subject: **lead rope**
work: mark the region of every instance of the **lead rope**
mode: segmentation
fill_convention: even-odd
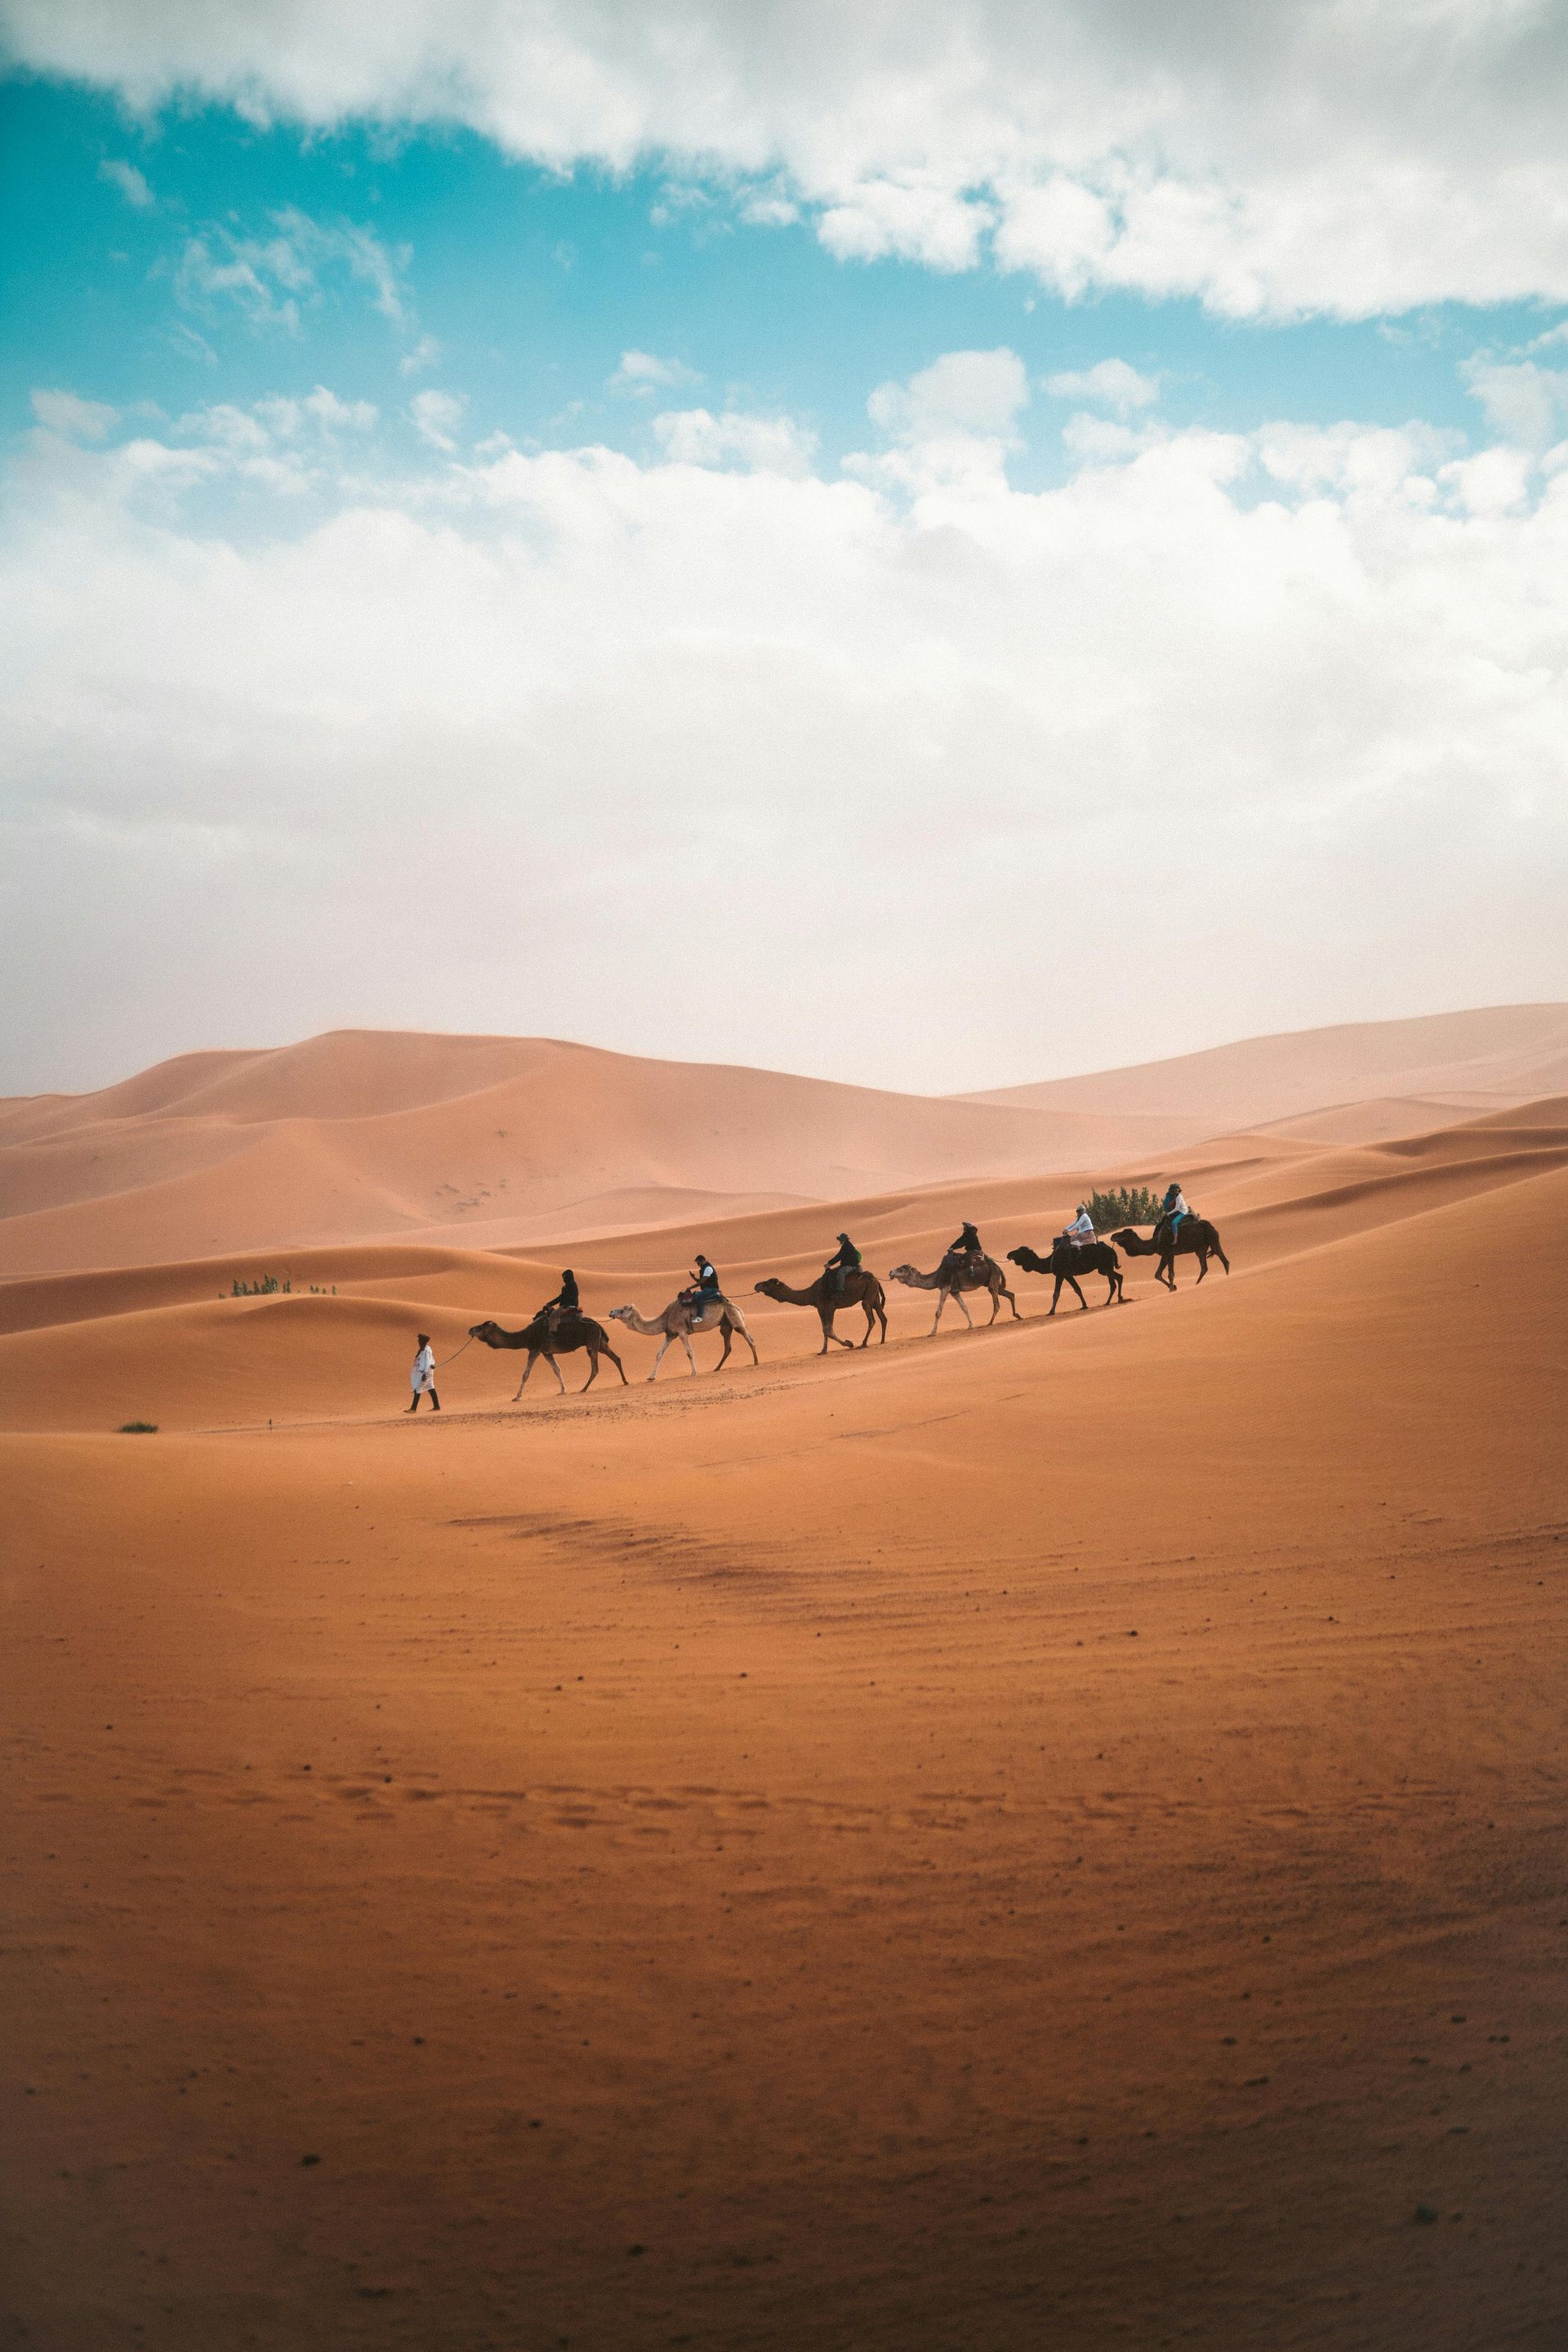
[[[433,1370],[441,1369],[454,1360],[464,1351],[468,1346],[472,1344],[473,1336],[471,1333],[460,1348],[447,1358],[440,1360],[432,1367]]]

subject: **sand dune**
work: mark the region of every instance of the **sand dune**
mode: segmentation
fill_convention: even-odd
[[[133,1417],[183,1429],[377,1413],[398,1401],[415,1327],[429,1329],[441,1357],[458,1349],[473,1322],[490,1316],[517,1328],[559,1282],[559,1265],[534,1253],[346,1244],[292,1255],[289,1296],[225,1297],[234,1279],[253,1283],[268,1267],[263,1256],[17,1281],[0,1289],[0,1428],[112,1430]],[[1568,1163],[1568,1098],[1383,1144],[1331,1153],[1247,1139],[1195,1155],[1187,1179],[1195,1206],[1217,1222],[1239,1279],[1352,1234],[1418,1219],[1453,1202],[1485,1202],[1493,1241],[1512,1221],[1514,1190]],[[601,1318],[628,1299],[651,1314],[679,1288],[700,1240],[713,1252],[771,1361],[805,1357],[819,1344],[813,1317],[753,1295],[764,1274],[804,1284],[818,1270],[838,1220],[852,1226],[874,1271],[905,1261],[932,1268],[964,1215],[975,1215],[997,1255],[1025,1240],[1043,1248],[1069,1212],[1075,1189],[1049,1176],[913,1191],[818,1207],[768,1210],[694,1226],[587,1238],[570,1245],[587,1311]],[[471,1347],[446,1381],[447,1404],[499,1403],[513,1392],[521,1361]],[[935,1303],[929,1296],[889,1285],[890,1329],[911,1340],[929,1327]],[[630,1372],[646,1371],[653,1343],[611,1329]],[[1124,1270],[1135,1291],[1152,1281],[1152,1261],[1129,1258]],[[1042,1285],[1016,1276],[1022,1303],[1038,1309]],[[534,1402],[556,1392],[542,1367]]]
[[[1462,1114],[1568,1092],[1568,1005],[1540,1004],[1492,1008],[1268,1036],[1118,1070],[987,1091],[962,1099],[1014,1107],[1109,1116],[1171,1116],[1196,1121],[1200,1134],[1247,1129],[1380,1100],[1436,1100]],[[1417,1118],[1410,1132],[1439,1123]],[[1325,1139],[1375,1139],[1345,1134]]]
[[[339,1034],[272,1054],[187,1056],[94,1097],[37,1098],[0,1107],[0,1273],[20,1274],[395,1234],[503,1247],[542,1235],[679,1220],[696,1208],[721,1209],[1071,1165],[1161,1147],[1172,1122],[1003,1108],[889,1094],[759,1071],[646,1061],[547,1041]]]
[[[463,1355],[440,1423],[399,1418],[411,1313],[448,1344],[478,1304],[523,1312],[550,1271],[531,1255],[342,1241],[296,1264],[339,1294],[221,1301],[204,1262],[14,1283],[0,1357],[7,1512],[8,2014],[16,2127],[0,2138],[5,2268],[29,2339],[57,2347],[472,2352],[480,2345],[1107,2351],[1126,2343],[1279,2352],[1551,2352],[1568,2286],[1562,1709],[1568,1504],[1558,1406],[1568,1282],[1568,1104],[1557,1099],[1419,1136],[1346,1145],[1253,1135],[1192,1154],[1183,1171],[1226,1231],[1237,1271],[1165,1298],[1137,1266],[1127,1307],[1014,1324],[926,1341],[929,1302],[895,1292],[893,1344],[819,1363],[808,1317],[759,1311],[762,1369],[506,1407],[516,1359]],[[1040,1172],[861,1194],[851,1213],[876,1262],[932,1255],[967,1204],[994,1237],[1050,1221],[1072,1187]],[[675,1278],[691,1234],[659,1228],[574,1248],[593,1303]],[[820,1256],[821,1208],[755,1210],[721,1229],[727,1276]],[[150,1402],[156,1437],[110,1433]]]
[[[1206,1138],[1284,1121],[1283,1140],[1331,1146],[1384,1140],[1568,1087],[1568,1011],[1530,1006],[1263,1040],[1142,1068],[959,1100],[901,1096],[761,1071],[647,1061],[544,1040],[342,1032],[272,1052],[187,1055],[94,1095],[0,1103],[0,1277],[390,1238],[499,1250],[936,1184],[1062,1173],[1085,1181],[1134,1167],[1154,1174]]]

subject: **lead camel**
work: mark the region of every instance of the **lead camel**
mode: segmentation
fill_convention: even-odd
[[[599,1323],[581,1314],[564,1313],[552,1317],[542,1311],[523,1329],[510,1332],[490,1319],[471,1328],[468,1337],[496,1349],[527,1349],[527,1360],[513,1402],[519,1402],[537,1360],[542,1357],[549,1363],[562,1393],[567,1392],[555,1356],[587,1349],[592,1368],[583,1391],[591,1387],[598,1373],[598,1358],[603,1353],[614,1363],[625,1384],[628,1384],[620,1359],[609,1344],[607,1334]]]

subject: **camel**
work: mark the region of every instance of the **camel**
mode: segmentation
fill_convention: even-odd
[[[490,1319],[471,1328],[468,1337],[496,1349],[527,1349],[527,1360],[513,1402],[519,1402],[537,1360],[542,1356],[554,1372],[562,1394],[567,1391],[554,1357],[586,1348],[592,1367],[583,1392],[592,1386],[598,1374],[600,1354],[607,1355],[627,1385],[623,1364],[609,1344],[607,1335],[601,1324],[578,1313],[562,1313],[552,1320],[549,1314],[542,1311],[521,1331],[508,1331]]]
[[[1011,1306],[1015,1318],[1022,1320],[1013,1291],[1007,1286],[1002,1267],[987,1255],[974,1257],[950,1253],[932,1274],[925,1274],[908,1264],[891,1268],[889,1278],[920,1290],[937,1290],[940,1295],[931,1334],[935,1335],[949,1297],[955,1297],[970,1328],[973,1323],[961,1293],[985,1288],[992,1301],[991,1324],[997,1318],[1000,1300],[1005,1297]]]
[[[738,1307],[721,1296],[711,1295],[673,1300],[657,1319],[645,1318],[633,1304],[610,1309],[611,1318],[622,1321],[631,1329],[646,1337],[659,1337],[662,1340],[647,1380],[655,1381],[664,1353],[673,1339],[679,1339],[686,1351],[693,1376],[699,1369],[690,1345],[690,1335],[718,1328],[724,1345],[716,1370],[721,1369],[731,1353],[732,1334],[738,1331],[751,1349],[754,1364],[760,1361],[752,1339]]]
[[[1048,1257],[1042,1257],[1026,1244],[1007,1253],[1008,1258],[1026,1272],[1054,1276],[1055,1285],[1049,1316],[1055,1316],[1064,1283],[1079,1297],[1080,1310],[1088,1306],[1075,1276],[1079,1272],[1104,1274],[1110,1286],[1106,1305],[1125,1303],[1122,1280],[1116,1249],[1100,1241],[1076,1246],[1057,1240]]]
[[[1209,1221],[1190,1215],[1182,1221],[1174,1245],[1158,1225],[1152,1237],[1145,1240],[1131,1228],[1118,1229],[1110,1238],[1131,1256],[1156,1255],[1160,1262],[1156,1268],[1156,1277],[1173,1292],[1176,1286],[1173,1276],[1173,1259],[1177,1255],[1195,1254],[1199,1260],[1198,1284],[1205,1277],[1210,1255],[1218,1257],[1228,1276],[1230,1267],[1216,1228]]]
[[[846,1269],[841,1276],[825,1274],[805,1288],[794,1288],[778,1278],[766,1278],[754,1286],[756,1292],[778,1302],[810,1307],[818,1313],[823,1335],[822,1356],[827,1354],[830,1339],[850,1349],[857,1344],[839,1337],[833,1329],[834,1318],[838,1310],[858,1304],[866,1316],[866,1332],[858,1346],[863,1349],[868,1345],[876,1320],[880,1320],[882,1344],[888,1339],[884,1287],[877,1276],[867,1268]]]

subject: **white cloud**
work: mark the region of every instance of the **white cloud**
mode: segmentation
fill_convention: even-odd
[[[135,166],[121,159],[106,159],[100,163],[98,178],[118,187],[123,197],[134,208],[143,210],[153,208],[155,202],[153,192],[143,173]]]
[[[415,395],[410,404],[410,414],[420,436],[437,449],[449,453],[456,447],[456,436],[460,429],[467,404],[463,396],[435,389],[428,389]]]
[[[1142,374],[1125,361],[1111,356],[1083,371],[1058,372],[1043,379],[1043,388],[1053,397],[1110,407],[1121,417],[1154,404],[1160,395],[1158,379]]]
[[[338,493],[327,513],[229,536],[179,514],[178,487],[231,461],[219,444],[70,449],[36,436],[10,496],[16,523],[0,570],[0,747],[13,820],[0,887],[0,991],[59,1082],[109,1022],[128,1066],[180,1044],[300,1034],[336,1019],[582,1034],[625,1045],[955,1088],[1059,1066],[1062,1006],[1072,1007],[1072,1056],[1089,1067],[1191,1037],[1561,992],[1568,725],[1568,472],[1545,482],[1520,451],[1454,459],[1439,442],[1352,426],[1163,436],[1043,491],[890,499],[865,482],[722,467],[724,417],[668,429],[669,459],[645,465],[602,448],[496,457]],[[893,426],[1003,437],[1015,381],[1001,368],[918,378],[888,405]]]
[[[187,240],[175,277],[176,296],[186,307],[209,313],[234,304],[254,331],[278,331],[293,336],[300,333],[302,309],[323,299],[323,281],[344,278],[368,290],[371,305],[400,331],[409,323],[402,282],[410,257],[407,247],[388,248],[370,227],[350,222],[321,223],[293,207],[282,207],[268,215],[266,234],[242,235],[225,226],[212,226]]]
[[[30,394],[30,404],[35,419],[47,430],[67,438],[89,441],[101,441],[119,420],[119,411],[110,405],[87,400],[68,391],[36,389]]]
[[[1526,449],[1542,449],[1555,439],[1568,422],[1568,371],[1543,368],[1531,359],[1511,363],[1479,357],[1465,364],[1460,371],[1469,391],[1481,405],[1493,429],[1505,440]]]
[[[913,257],[943,270],[963,270],[976,264],[983,238],[995,218],[993,207],[946,184],[942,174],[923,171],[893,177],[879,175],[860,179],[852,191],[824,204],[817,219],[818,233],[826,247],[840,258],[869,261],[894,256]]]
[[[1022,361],[1009,348],[948,352],[904,383],[886,383],[871,394],[867,408],[873,421],[901,440],[920,442],[953,429],[983,435],[1010,436],[1017,415],[1027,400],[1027,377]]]
[[[416,342],[398,362],[399,373],[406,377],[418,373],[435,363],[443,347],[432,334],[423,334]]]
[[[717,415],[701,408],[661,414],[654,419],[654,433],[663,453],[672,464],[714,467],[734,462],[747,468],[793,477],[809,475],[817,437],[787,416],[770,417],[729,410]]]
[[[321,127],[356,117],[379,123],[461,123],[550,168],[650,161],[671,174],[666,209],[693,194],[735,202],[754,219],[801,205],[833,251],[851,258],[907,255],[944,269],[969,267],[992,246],[1000,262],[1075,294],[1098,286],[1194,297],[1231,315],[1397,311],[1440,299],[1568,299],[1568,46],[1551,0],[1315,0],[1273,8],[1222,0],[1118,10],[1093,0],[973,0],[951,8],[737,8],[716,0],[665,0],[631,11],[596,0],[538,0],[525,11],[491,1],[252,0],[242,9],[184,0],[110,9],[100,0],[6,0],[10,44],[20,63],[113,89],[139,108],[188,94]]]
[[[676,359],[665,359],[637,349],[623,351],[618,366],[607,380],[610,388],[648,397],[656,389],[692,384],[701,381],[700,375]]]
[[[1016,419],[1028,398],[1027,374],[1021,359],[1007,347],[992,350],[950,352],[904,383],[886,382],[868,399],[868,415],[896,446],[889,452],[847,460],[847,471],[882,488],[921,493],[944,486],[1001,486],[1007,454],[1019,446]]]

